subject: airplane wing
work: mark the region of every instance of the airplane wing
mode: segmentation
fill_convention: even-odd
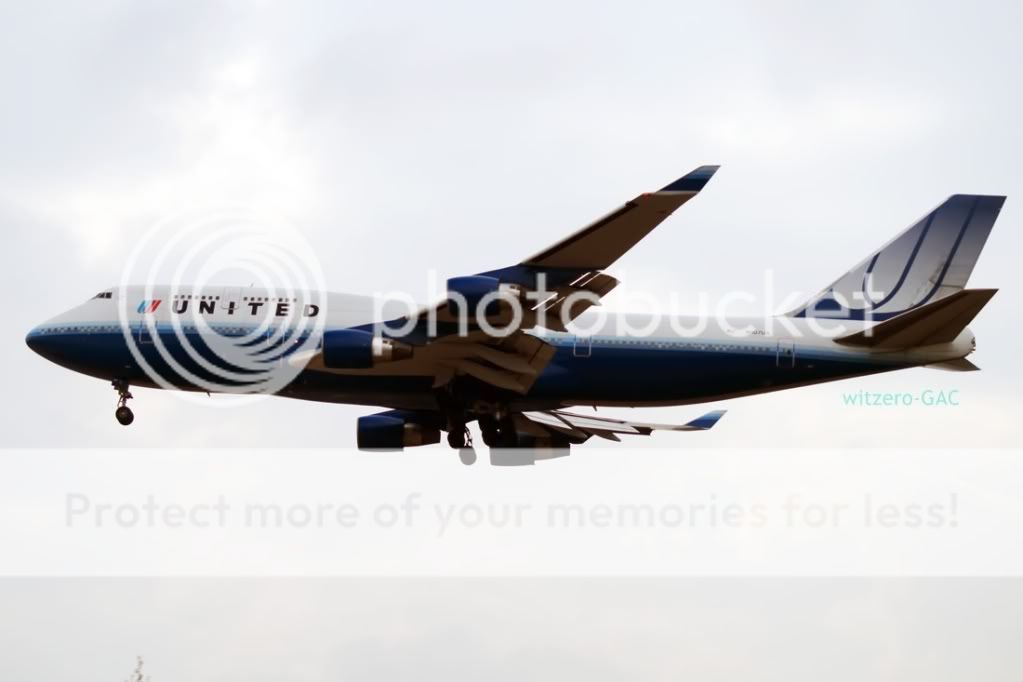
[[[682,205],[698,194],[720,167],[713,164],[699,167],[657,191],[641,194],[610,213],[553,245],[515,265],[449,280],[449,288],[454,280],[473,280],[475,284],[513,288],[523,294],[524,306],[521,329],[541,327],[565,332],[565,325],[591,307],[620,283],[617,279],[603,272]],[[450,313],[446,300],[420,310],[417,315],[423,322],[419,335],[426,337],[440,335],[457,326],[458,318]],[[511,320],[506,310],[497,310],[488,318],[491,323],[500,326]],[[428,332],[430,319],[439,331],[435,335]],[[387,326],[400,327],[404,320],[394,320]]]
[[[575,414],[558,410],[543,412],[526,412],[515,415],[516,430],[538,438],[545,438],[555,435],[566,436],[571,442],[582,442],[593,436],[620,442],[620,435],[649,435],[655,430],[678,431],[703,431],[711,429],[725,413],[725,410],[715,410],[684,424],[679,425],[638,422]]]
[[[544,250],[512,266],[448,280],[449,293],[499,292],[518,298],[522,317],[518,321],[509,306],[496,305],[486,312],[485,321],[490,328],[507,329],[514,324],[511,333],[500,337],[486,333],[479,318],[465,316],[447,300],[421,309],[413,316],[358,327],[410,348],[407,358],[359,369],[328,367],[321,352],[295,359],[313,370],[394,376],[433,375],[435,387],[443,386],[456,376],[466,375],[499,388],[525,394],[554,353],[554,348],[524,331],[539,327],[565,332],[565,325],[617,286],[618,280],[603,272],[678,208],[700,192],[719,167],[703,165],[657,191],[640,195],[612,212]],[[391,332],[401,328],[400,336]]]
[[[676,210],[700,192],[718,170],[719,166],[708,165],[699,167],[655,192],[641,194],[608,214],[549,247],[511,267],[480,273],[534,291],[542,284],[545,290],[550,289],[552,295],[531,308],[533,315],[526,321],[558,331],[565,331],[565,326],[617,286],[618,280],[602,271],[613,264]],[[571,296],[585,291],[587,296]]]
[[[532,465],[539,461],[564,457],[570,454],[569,445],[581,443],[593,436],[619,442],[621,435],[648,435],[655,430],[688,431],[705,431],[713,427],[726,411],[715,410],[685,424],[679,425],[645,423],[581,415],[557,410],[545,412],[528,412],[515,415],[515,424],[521,448],[490,449],[490,461],[493,466],[515,466]]]
[[[467,375],[498,388],[524,395],[556,352],[554,347],[538,338],[520,331],[503,338],[492,338],[477,329],[465,336],[449,334],[414,347],[407,358],[381,363],[370,368],[329,367],[321,349],[303,357],[295,357],[292,361],[314,371],[341,374],[366,374],[374,376],[432,376],[434,388],[446,385],[457,375]]]
[[[515,265],[479,273],[464,279],[484,278],[495,281],[504,287],[514,287],[527,292],[543,291],[549,294],[529,309],[521,327],[527,329],[537,325],[564,332],[564,323],[569,322],[617,286],[619,280],[601,271],[608,268],[682,205],[698,194],[718,170],[718,165],[701,166],[654,192],[641,194],[608,214],[549,247]],[[436,315],[438,323],[452,323],[457,320],[447,314],[446,300],[420,311],[420,316]],[[580,297],[567,311],[566,302],[570,295],[579,292],[591,293],[590,302]]]
[[[639,422],[582,415],[559,410],[526,412],[512,415],[517,436],[517,447],[490,448],[491,463],[496,466],[532,465],[539,461],[569,456],[571,445],[581,443],[595,436],[618,442],[621,435],[648,435],[657,430],[682,431],[706,431],[713,427],[724,414],[726,410],[714,410],[687,423],[679,425]],[[372,450],[400,450],[407,446],[429,445],[440,441],[440,431],[445,428],[445,421],[440,413],[433,411],[390,410],[360,418],[358,426],[358,448]]]
[[[523,261],[521,265],[539,269],[563,268],[584,271],[596,271],[609,267],[678,208],[700,192],[720,166],[709,165],[699,167],[655,192],[642,194],[603,217],[550,247]]]

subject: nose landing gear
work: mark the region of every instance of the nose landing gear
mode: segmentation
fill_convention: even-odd
[[[121,379],[112,381],[112,385],[118,393],[119,397],[115,413],[115,417],[120,424],[124,426],[130,425],[134,419],[134,415],[131,409],[127,405],[127,401],[133,397],[129,390],[129,385],[127,381]]]

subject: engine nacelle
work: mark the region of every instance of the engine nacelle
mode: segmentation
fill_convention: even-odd
[[[407,421],[399,416],[383,415],[370,415],[359,418],[357,424],[357,445],[359,449],[382,450],[400,450],[404,448],[437,443],[441,440],[439,428]]]
[[[497,278],[486,276],[466,276],[450,278],[447,282],[448,300],[448,308],[452,315],[464,314],[471,316],[476,314],[479,303],[487,296],[500,291],[500,282]]]
[[[377,336],[367,331],[352,329],[326,331],[322,343],[322,358],[325,366],[332,369],[364,369],[373,367],[376,363],[405,359],[412,356],[412,347],[406,344]]]

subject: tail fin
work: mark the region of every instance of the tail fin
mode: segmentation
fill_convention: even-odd
[[[907,348],[952,342],[973,319],[998,290],[992,289],[961,290],[942,299],[918,307],[901,315],[891,318],[865,330],[835,339],[837,343],[883,349]]]
[[[797,317],[885,320],[963,290],[1005,200],[1005,196],[966,195],[956,194],[874,253],[800,308],[788,314]]]

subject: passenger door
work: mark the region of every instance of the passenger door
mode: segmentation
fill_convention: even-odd
[[[584,336],[576,335],[573,341],[573,356],[583,358],[587,358],[591,356],[592,347],[591,346],[591,339],[589,335]]]

